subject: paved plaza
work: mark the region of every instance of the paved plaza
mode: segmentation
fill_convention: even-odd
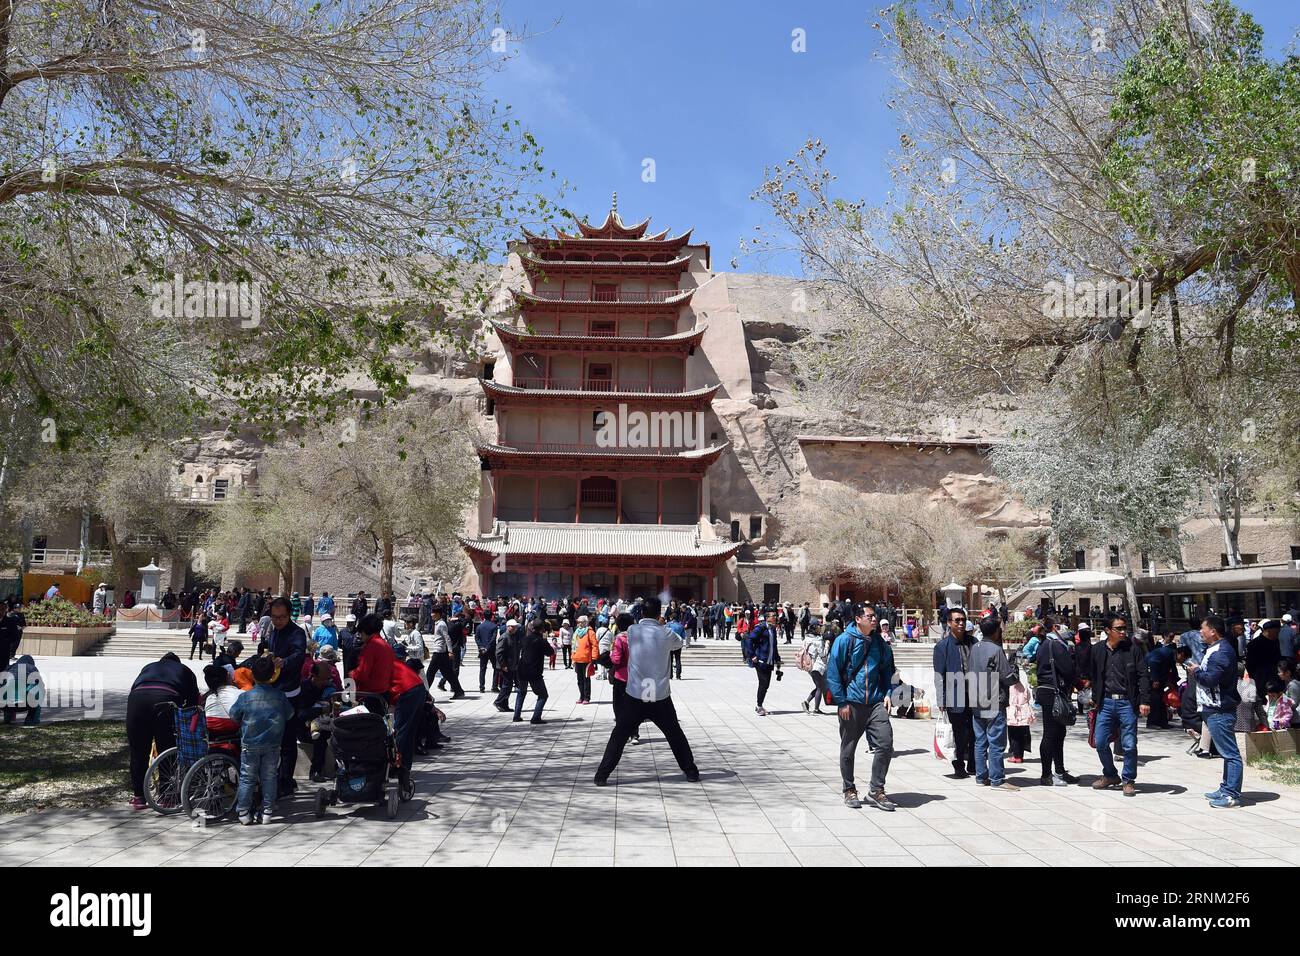
[[[279,824],[247,827],[227,822],[196,830],[188,820],[119,808],[51,811],[2,819],[0,866],[357,865],[566,866],[570,865],[741,866],[1085,865],[1090,866],[1182,865],[1273,866],[1299,864],[1300,793],[1247,772],[1244,809],[1212,811],[1201,796],[1218,785],[1221,762],[1186,756],[1181,732],[1141,732],[1138,798],[1080,787],[1040,788],[1037,756],[1007,771],[1020,793],[995,792],[944,775],[951,768],[931,755],[931,721],[894,721],[896,756],[887,782],[897,813],[841,805],[836,719],[805,715],[798,704],[811,685],[806,675],[791,669],[771,688],[766,719],[754,714],[755,675],[740,666],[688,667],[685,680],[674,682],[673,696],[703,776],[698,784],[687,783],[655,729],[644,726],[645,744],[628,747],[619,770],[604,790],[591,783],[614,717],[607,683],[595,681],[593,705],[579,706],[572,672],[546,671],[551,697],[544,727],[517,724],[493,710],[489,694],[450,704],[439,694],[454,744],[416,766],[417,795],[392,822],[380,808],[332,808],[324,820],[312,815],[311,788],[280,805]],[[1089,785],[1099,772],[1081,720],[1066,744],[1067,767]],[[862,744],[856,782],[864,789],[871,764]]]

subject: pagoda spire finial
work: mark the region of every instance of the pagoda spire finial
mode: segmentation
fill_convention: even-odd
[[[611,212],[617,214],[617,192],[616,190],[612,192],[611,207]]]

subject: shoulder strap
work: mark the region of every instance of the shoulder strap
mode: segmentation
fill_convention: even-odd
[[[869,648],[864,648],[863,661],[854,669],[845,682],[845,688],[846,696],[849,688],[861,671],[866,665]],[[857,637],[851,637],[848,643],[848,649],[847,656],[844,667],[847,668],[851,662],[854,649],[857,643]]]

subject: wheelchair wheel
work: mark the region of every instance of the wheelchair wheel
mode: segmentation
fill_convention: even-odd
[[[398,815],[399,801],[399,793],[396,787],[388,791],[387,800],[387,815],[389,819],[393,819]]]
[[[186,773],[182,786],[182,805],[187,816],[204,818],[208,821],[217,821],[227,816],[234,811],[239,783],[239,762],[231,755],[223,751],[215,751],[198,760]]]
[[[179,813],[183,809],[181,794],[185,768],[178,761],[178,748],[173,747],[162,752],[150,763],[144,778],[144,796],[147,804],[158,813],[168,815]]]
[[[323,788],[317,790],[315,798],[315,816],[320,817],[325,816],[327,808],[329,804],[329,791]]]
[[[413,798],[415,791],[415,784],[408,774],[405,779],[399,781],[400,799],[403,803],[409,801]]]

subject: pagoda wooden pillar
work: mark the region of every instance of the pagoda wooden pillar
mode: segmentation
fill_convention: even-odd
[[[533,521],[539,521],[540,509],[540,475],[535,480],[533,517]]]
[[[622,524],[621,494],[623,482],[626,480],[624,476],[620,476],[616,481],[616,496],[615,509],[616,507],[615,524]]]
[[[657,499],[657,524],[663,525],[663,484],[662,479],[656,479]]]

